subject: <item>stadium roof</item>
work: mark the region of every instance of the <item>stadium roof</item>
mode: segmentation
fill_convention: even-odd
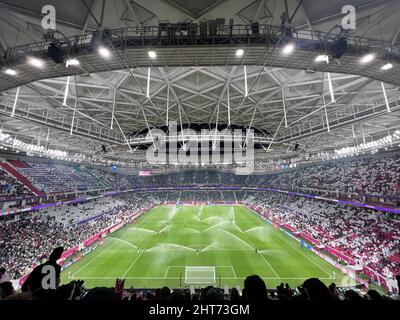
[[[214,128],[216,123],[256,128],[265,147],[258,151],[258,158],[279,158],[314,152],[323,152],[379,139],[399,129],[400,110],[398,104],[400,79],[399,60],[400,23],[396,14],[400,8],[400,2],[395,0],[372,1],[362,0],[346,1],[338,0],[326,1],[228,0],[190,1],[176,0],[132,1],[98,0],[51,1],[56,9],[58,31],[52,36],[62,43],[79,35],[80,45],[71,57],[78,59],[81,65],[67,68],[54,62],[43,54],[48,44],[41,26],[42,7],[50,1],[14,1],[0,1],[0,44],[3,54],[13,53],[16,75],[5,74],[4,70],[11,64],[4,64],[0,79],[0,119],[3,131],[24,142],[82,154],[101,154],[102,145],[106,145],[110,152],[101,156],[114,158],[144,159],[140,149],[127,145],[127,139],[135,139],[135,133],[151,128],[164,126],[168,120],[174,120],[181,124],[200,124]],[[158,23],[202,22],[200,21],[224,18],[227,26],[231,18],[235,27],[232,32],[240,35],[234,42],[226,43],[223,36],[208,43],[165,45],[150,40],[157,37]],[[357,14],[357,29],[350,32],[349,48],[339,62],[333,61],[316,63],[314,58],[328,50],[324,44],[335,42],[334,36],[340,34],[341,8],[348,3],[355,5]],[[257,21],[262,25],[275,26],[279,30],[282,12],[293,15],[292,25],[295,30],[296,49],[287,56],[282,52],[285,44],[276,38],[254,43],[245,26]],[[112,33],[110,55],[108,59],[87,50],[93,31],[100,29],[120,30]],[[43,57],[43,68],[34,68],[18,58],[18,54]],[[361,64],[360,59],[370,51],[378,55],[371,63]],[[393,64],[393,69],[382,71],[381,66],[389,62]],[[68,97],[64,104],[64,96],[67,80],[69,84]],[[124,51],[119,39],[129,39]],[[243,49],[243,55],[235,55],[238,48]],[[18,86],[18,103],[13,107]],[[147,94],[147,82],[150,71],[150,86]],[[274,27],[268,27],[265,32],[275,32]],[[297,142],[300,146],[297,152],[292,151]],[[155,51],[156,57],[150,57],[148,51]],[[332,98],[329,82],[332,86],[334,102]],[[126,34],[119,36],[122,27]],[[140,45],[132,39],[143,41]]]

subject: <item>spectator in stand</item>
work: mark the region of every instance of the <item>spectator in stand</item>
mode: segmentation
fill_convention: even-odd
[[[354,301],[354,302],[358,301],[362,301],[362,298],[356,291],[352,290],[347,290],[344,294],[344,299],[348,301]]]
[[[9,282],[11,280],[9,275],[6,273],[6,269],[2,267],[0,269],[0,283],[7,282]]]
[[[251,275],[246,278],[244,282],[243,297],[244,300],[259,301],[264,301],[268,300],[268,295],[266,286],[264,281],[257,275]]]
[[[396,276],[397,285],[398,291],[397,289],[397,294],[395,294],[391,297],[395,300],[400,300],[400,274]]]
[[[311,278],[307,280],[303,283],[302,287],[304,291],[303,291],[307,299],[307,300],[314,301],[330,301],[334,300],[334,298],[329,290],[324,283],[320,280],[316,278]]]
[[[126,220],[134,212],[138,212],[149,206],[155,201],[144,195],[140,200],[133,195],[128,195],[122,198],[105,198],[105,200],[87,204],[80,206],[65,206],[59,207],[50,214],[47,209],[38,212],[26,217],[22,220],[10,222],[0,222],[0,265],[7,269],[12,279],[17,279],[30,272],[33,267],[41,263],[54,247],[61,246],[67,248],[71,248],[78,245],[86,239],[112,225]],[[74,223],[64,223],[65,216]]]
[[[63,247],[56,247],[52,252],[47,262],[44,263],[34,268],[25,281],[22,287],[22,292],[34,292],[38,289],[42,288],[47,289],[49,288],[43,288],[43,280],[46,280],[46,283],[51,286],[53,284],[55,287],[51,289],[55,289],[59,287],[60,281],[61,270],[61,266],[56,261],[60,259],[64,249]],[[43,269],[48,266],[53,267],[53,270]]]
[[[381,294],[380,294],[375,290],[368,290],[368,291],[365,297],[368,300],[378,301],[382,300],[382,298]]]
[[[331,283],[328,288],[332,296],[337,299],[339,298],[339,293],[338,291],[335,283]]]
[[[282,283],[276,287],[277,292],[277,296],[279,300],[290,300],[293,295],[293,291],[290,287],[288,283],[285,283],[285,285]]]
[[[156,294],[157,300],[170,300],[171,298],[171,290],[167,287],[165,286],[158,290],[157,290]]]
[[[0,283],[0,300],[3,300],[10,296],[14,294],[14,289],[12,283],[8,281]]]

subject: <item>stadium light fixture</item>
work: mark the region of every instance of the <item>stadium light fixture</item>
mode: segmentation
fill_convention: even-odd
[[[157,55],[155,51],[151,50],[149,52],[148,50],[148,55],[150,59],[156,59],[157,57]]]
[[[67,79],[64,93],[63,106],[66,106],[66,104],[68,96],[69,86],[70,80],[70,76],[68,76]]]
[[[152,68],[148,67],[147,85],[146,92],[146,96],[149,100],[150,98],[150,87],[151,73],[151,69]]]
[[[28,63],[35,67],[40,68],[44,66],[44,62],[40,59],[32,57],[28,59]]]
[[[360,62],[363,64],[365,64],[371,62],[373,59],[374,61],[375,56],[374,54],[370,53],[368,54],[367,54],[361,58]]]
[[[244,54],[244,50],[242,49],[237,49],[235,54],[237,58],[238,57],[239,58],[243,56]]]
[[[335,100],[333,88],[331,77],[329,71],[328,73],[328,84],[331,97],[331,102],[333,103],[337,102]]]
[[[17,75],[17,72],[13,69],[6,69],[5,72],[8,76],[9,75],[13,76]]]
[[[328,55],[319,55],[315,58],[315,62],[326,62],[327,64],[329,63],[329,59]]]
[[[98,49],[98,52],[102,57],[107,58],[111,56],[111,53],[109,49],[108,48],[101,46],[103,47],[99,47]]]
[[[76,58],[72,58],[74,59],[70,59],[66,60],[66,63],[65,64],[67,69],[69,66],[75,66],[80,65],[79,59],[78,61]]]
[[[282,51],[283,53],[283,54],[287,55],[293,52],[295,48],[294,44],[290,43],[288,44],[284,47]]]
[[[13,105],[12,111],[10,116],[13,117],[14,117],[15,113],[15,112],[17,105],[20,89],[20,87],[17,87],[16,93]]]
[[[384,84],[382,81],[381,84],[382,89],[385,102],[388,114],[389,113],[391,112],[390,107],[387,96]]]
[[[244,82],[245,86],[245,97],[249,96],[248,95],[248,91],[247,76],[247,69],[245,65],[244,67],[244,80],[245,84]]]
[[[385,71],[393,68],[393,65],[391,63],[387,63],[381,67],[381,70],[385,70]]]

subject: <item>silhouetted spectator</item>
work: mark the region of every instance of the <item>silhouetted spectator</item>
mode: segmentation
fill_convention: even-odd
[[[352,290],[347,290],[344,294],[344,296],[345,300],[350,301],[361,301],[362,299],[362,298],[356,291]]]
[[[314,301],[326,301],[333,300],[333,296],[331,294],[329,290],[324,283],[320,280],[316,278],[311,278],[306,280],[303,284],[304,292],[307,297],[307,300]]]
[[[382,298],[381,294],[380,294],[375,290],[368,290],[368,291],[365,297],[367,300],[371,300],[378,301],[382,300]]]
[[[268,298],[267,289],[264,281],[257,275],[251,275],[246,278],[244,282],[243,297],[244,300],[256,300],[261,301],[268,300]]]
[[[331,293],[332,296],[337,299],[339,298],[339,293],[338,291],[335,283],[331,283],[328,288]]]
[[[86,295],[83,297],[82,301],[107,301],[118,300],[118,295],[115,291],[114,288],[101,287],[97,287],[88,291]]]
[[[56,247],[50,255],[50,256],[48,261],[34,268],[35,269],[31,272],[21,288],[23,292],[33,292],[38,289],[43,288],[42,280],[49,274],[42,269],[46,266],[53,266],[55,274],[54,273],[55,279],[51,279],[55,282],[55,289],[59,286],[60,282],[61,266],[56,262],[60,258],[63,252],[63,247]],[[52,274],[50,272],[50,277]],[[48,289],[47,287],[43,289]]]
[[[171,295],[171,300],[176,301],[184,301],[185,299],[185,295],[179,290],[174,290]]]
[[[11,282],[4,282],[0,283],[0,299],[4,299],[9,296],[13,294],[14,294],[14,290],[13,286]]]
[[[171,298],[171,290],[167,287],[165,286],[160,289],[159,290],[159,296],[158,294],[159,300],[170,300]]]
[[[6,269],[2,267],[1,269],[0,267],[0,283],[7,282],[9,282],[11,280],[9,275],[7,274]]]
[[[288,283],[285,283],[285,286],[282,282],[280,285],[276,287],[277,291],[277,296],[279,300],[288,300],[292,297],[293,293],[293,292]]]
[[[230,300],[233,301],[239,301],[241,297],[240,298],[239,292],[236,288],[232,288],[230,292]]]
[[[217,301],[224,300],[223,292],[218,288],[212,287],[210,287],[206,292],[204,298],[205,301]]]

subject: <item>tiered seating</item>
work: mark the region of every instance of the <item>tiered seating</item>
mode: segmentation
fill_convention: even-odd
[[[103,188],[107,187],[104,183],[87,172],[83,170],[79,171],[72,167],[68,166],[51,163],[30,163],[29,167],[19,169],[21,173],[22,173],[30,179],[43,190],[48,193],[89,190]]]
[[[152,202],[147,198],[141,198],[140,201],[133,195],[129,197],[103,199],[92,204],[88,203],[75,210],[73,206],[64,206],[57,210],[52,211],[48,209],[47,214],[43,215],[41,210],[27,219],[14,222],[8,222],[0,223],[0,266],[5,267],[13,279],[17,279],[27,273],[33,265],[38,264],[44,256],[48,256],[52,249],[57,246],[62,246],[66,249],[71,248],[81,243],[86,239],[104,229],[127,218],[132,213],[137,212],[150,206]],[[86,219],[92,216],[96,216],[96,218],[81,224],[73,224],[63,223],[65,218],[76,222],[82,219]],[[101,213],[106,211],[112,207],[113,211],[100,216]]]
[[[13,176],[1,167],[0,168],[0,198],[8,198],[18,196],[29,196],[33,195],[33,193]]]
[[[94,201],[82,204],[78,204],[77,206],[70,206],[54,207],[44,210],[42,214],[46,217],[58,224],[62,226],[68,226],[73,225],[90,218],[95,216],[99,216],[106,213],[110,212],[112,210],[118,210],[118,208],[124,205],[124,202],[118,199],[110,198],[103,198]]]
[[[310,242],[317,244],[321,243],[327,247],[329,252],[336,252],[338,257],[352,263],[356,263],[374,270],[388,277],[392,277],[400,272],[400,265],[389,258],[389,252],[397,252],[400,248],[400,221],[394,217],[390,218],[381,213],[348,206],[342,206],[331,203],[281,194],[269,193],[257,194],[253,203],[257,206],[270,211],[272,219],[277,219],[285,226],[289,226],[291,231],[295,230]]]
[[[168,174],[140,177],[136,175],[125,175],[95,168],[86,168],[78,172],[74,167],[50,163],[34,163],[28,164],[21,161],[9,161],[22,173],[47,192],[56,192],[72,190],[85,190],[99,188],[111,188],[115,190],[121,190],[144,186],[198,185],[225,185],[267,187],[315,193],[318,190],[322,192],[339,193],[339,197],[354,197],[359,201],[363,201],[362,196],[368,196],[364,201],[381,205],[384,197],[391,197],[385,200],[386,205],[395,206],[400,203],[400,155],[393,154],[388,156],[345,159],[296,168],[277,174],[239,176],[229,173],[210,171],[177,172]],[[371,196],[381,196],[379,201]]]
[[[392,255],[388,257],[388,259],[400,265],[400,253],[399,253]]]
[[[15,168],[29,168],[29,166],[25,161],[13,160],[7,160],[7,162],[13,166]]]
[[[7,171],[12,175],[23,185],[30,190],[36,195],[43,195],[44,193],[33,185],[32,182],[19,172],[12,166],[6,162],[2,162],[1,164],[0,162],[0,166]]]

